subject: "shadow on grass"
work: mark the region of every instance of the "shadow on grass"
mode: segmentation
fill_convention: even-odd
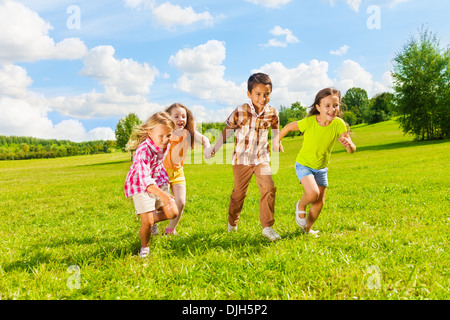
[[[119,164],[128,163],[131,165],[132,162],[129,160],[119,160],[121,161],[116,161],[106,162],[90,164],[81,165],[77,165],[74,167],[94,167],[105,166]]]
[[[420,146],[434,145],[439,144],[445,143],[450,141],[449,139],[443,139],[445,140],[427,141],[409,141],[390,143],[387,144],[373,145],[357,147],[356,151],[358,152],[371,151],[378,151],[405,148]],[[334,153],[343,153],[348,152],[344,149],[339,150],[332,152]]]
[[[39,266],[49,264],[62,265],[64,269],[72,265],[80,265],[100,263],[104,260],[108,261],[116,259],[124,259],[138,255],[140,244],[135,234],[126,233],[109,239],[97,239],[93,237],[73,237],[40,244],[34,245],[22,254],[22,259],[1,265],[5,272],[21,271],[33,274]],[[264,238],[260,232],[239,232],[229,233],[221,229],[209,233],[197,232],[193,234],[180,234],[173,236],[158,235],[151,238],[150,247],[161,252],[167,252],[172,256],[181,258],[198,257],[217,254],[231,254],[235,257],[246,257],[268,249],[280,241],[289,240],[305,237],[300,231],[279,233],[283,239],[273,242]],[[58,248],[69,248],[67,253],[58,251]]]

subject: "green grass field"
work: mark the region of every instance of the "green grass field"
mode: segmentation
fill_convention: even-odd
[[[449,253],[448,249],[450,229],[449,204],[450,170],[448,164],[450,141],[416,142],[401,133],[393,120],[381,124],[355,126],[353,139],[358,148],[355,154],[347,154],[342,146],[336,145],[329,168],[329,185],[325,206],[314,228],[320,230],[320,238],[300,234],[294,219],[294,206],[302,192],[292,167],[303,138],[284,138],[285,153],[279,155],[279,168],[274,177],[277,188],[275,222],[274,228],[282,237],[281,241],[271,242],[262,237],[258,211],[260,191],[252,180],[237,233],[226,233],[228,204],[233,185],[231,164],[185,164],[188,197],[185,212],[175,237],[159,235],[152,238],[150,258],[142,259],[137,256],[140,244],[138,233],[140,222],[136,219],[132,202],[124,197],[123,184],[130,165],[129,155],[120,153],[41,160],[0,161],[0,299],[257,299],[450,299]],[[163,231],[168,222],[162,222],[159,229]]]

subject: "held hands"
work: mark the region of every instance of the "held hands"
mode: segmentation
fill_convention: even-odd
[[[281,141],[277,141],[279,142],[275,142],[273,145],[273,151],[276,152],[284,152],[284,149],[281,143]]]
[[[215,151],[214,148],[209,147],[204,149],[204,155],[205,159],[209,159],[215,155]]]

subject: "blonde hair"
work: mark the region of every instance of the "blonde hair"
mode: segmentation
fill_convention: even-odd
[[[195,128],[195,124],[193,115],[191,111],[181,103],[174,103],[167,108],[164,110],[169,114],[171,114],[173,109],[178,108],[183,108],[186,112],[186,124],[185,128],[186,128],[190,135],[190,143],[192,150],[194,147],[195,138],[194,140]]]
[[[136,150],[139,145],[147,139],[149,129],[151,131],[159,125],[170,127],[173,131],[175,128],[175,124],[172,120],[170,116],[167,112],[158,112],[149,117],[145,123],[134,128],[126,147],[128,151]]]

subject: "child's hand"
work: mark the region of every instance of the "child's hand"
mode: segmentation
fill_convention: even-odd
[[[162,193],[164,194],[161,194],[160,198],[163,203],[163,204],[166,208],[170,210],[172,207],[172,203],[176,202],[175,201],[174,196],[165,192]]]
[[[273,151],[278,152],[284,152],[284,149],[281,143],[281,141],[278,143],[274,143],[273,147]]]
[[[348,153],[352,153],[355,152],[356,148],[356,147],[353,143],[350,137],[348,136],[342,135],[338,140],[346,149]]]
[[[209,147],[210,148],[205,148],[205,151],[203,151],[203,156],[206,158],[204,159],[209,159],[213,156],[212,151],[213,150]]]

